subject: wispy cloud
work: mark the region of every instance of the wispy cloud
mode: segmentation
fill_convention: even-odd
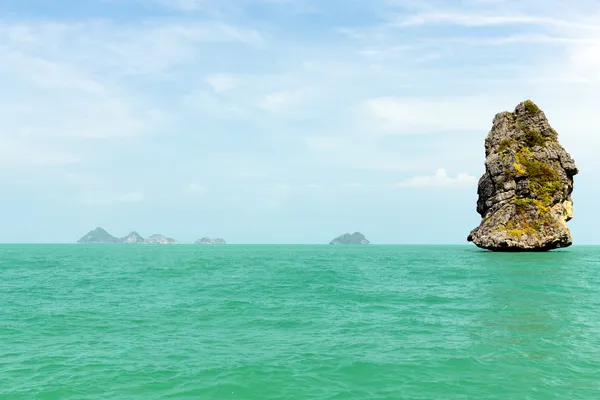
[[[341,139],[339,138],[328,136],[310,136],[305,139],[308,148],[319,151],[331,151],[340,150],[343,145],[344,144],[340,143]]]
[[[203,8],[209,2],[206,0],[152,0],[160,4],[162,4],[175,9],[183,11],[195,11]]]
[[[443,133],[452,132],[479,132],[487,130],[493,115],[503,109],[501,100],[477,96],[467,96],[463,97],[433,98],[406,98],[384,97],[365,100],[363,104],[363,111],[371,126],[384,133],[393,134]]]
[[[142,193],[138,192],[128,192],[121,196],[120,201],[124,203],[136,203],[140,202],[144,199],[144,195]]]
[[[159,22],[121,23],[94,20],[81,23],[54,21],[0,23],[0,57],[3,61],[0,67],[0,84],[4,89],[0,97],[0,113],[3,123],[0,139],[5,150],[10,149],[10,156],[4,157],[2,162],[15,166],[36,165],[67,165],[89,158],[92,151],[96,158],[101,156],[102,147],[90,148],[84,144],[85,140],[130,138],[164,131],[166,122],[173,114],[156,95],[133,85],[130,79],[131,75],[141,76],[154,85],[162,79],[169,81],[168,73],[173,67],[193,61],[203,45],[212,43],[250,45],[262,42],[259,32],[216,21],[199,23],[173,22]],[[216,75],[209,80],[215,89],[224,91],[234,83]],[[17,137],[27,132],[28,141]]]
[[[211,74],[204,79],[211,87],[216,93],[226,92],[236,87],[238,81],[234,76],[226,74]]]
[[[576,43],[569,48],[570,63],[572,68],[571,72],[575,77],[579,77],[584,80],[592,81],[597,83],[600,82],[600,68],[598,67],[600,64],[600,34],[597,38],[590,40],[586,43]]]
[[[9,137],[3,138],[0,134],[0,166],[16,169],[21,168],[42,168],[68,166],[80,163],[83,158],[73,150],[69,150],[51,143],[43,144],[35,140],[24,140],[19,138]]]
[[[189,192],[196,196],[200,196],[205,194],[207,190],[207,188],[203,185],[196,183],[189,183],[188,188]]]
[[[79,206],[102,207],[113,207],[121,205],[135,204],[144,200],[144,195],[139,192],[124,192],[126,193],[113,192],[106,190],[86,190],[75,195],[74,199],[68,200],[69,202]]]
[[[401,27],[417,26],[431,24],[437,24],[460,25],[470,27],[479,27],[501,25],[535,25],[561,27],[600,31],[600,26],[593,24],[583,24],[578,22],[549,17],[543,17],[531,15],[492,15],[468,13],[427,13],[414,15],[407,17],[400,17],[390,25]]]
[[[0,121],[0,165],[32,182],[42,176],[56,182],[61,199],[76,198],[81,203],[135,208],[137,198],[147,207],[167,207],[175,213],[174,200],[196,207],[206,186],[211,196],[202,196],[202,205],[220,209],[227,200],[228,216],[261,204],[261,218],[276,210],[293,212],[301,207],[302,196],[313,198],[315,208],[343,196],[355,210],[357,198],[375,190],[388,190],[386,197],[402,195],[392,187],[418,192],[428,187],[457,187],[474,194],[474,180],[483,170],[483,142],[495,115],[530,97],[539,104],[578,163],[598,164],[594,150],[600,142],[594,108],[600,101],[598,4],[587,0],[574,4],[557,1],[468,0],[457,2],[438,0],[376,0],[372,1],[264,0],[223,1],[209,0],[109,0],[98,15],[90,17],[93,7],[80,16],[75,8],[61,17],[58,10],[51,17],[33,9],[21,15],[18,7],[0,26]],[[421,173],[441,164],[445,168],[431,175]],[[318,20],[298,14],[319,12]],[[396,184],[399,176],[414,176]],[[158,185],[170,187],[159,192]]]
[[[472,185],[476,185],[478,179],[465,173],[460,173],[455,177],[450,177],[444,169],[438,169],[434,175],[428,176],[418,176],[399,182],[394,186],[401,188],[430,187],[444,187],[449,186]]]

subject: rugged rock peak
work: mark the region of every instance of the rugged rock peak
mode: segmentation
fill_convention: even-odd
[[[330,242],[330,245],[366,245],[371,243],[367,240],[365,236],[358,232],[352,233],[354,234],[347,233],[337,237]]]
[[[196,241],[195,244],[202,245],[225,245],[226,241],[225,240],[221,238],[217,238],[213,239],[211,238],[205,237]]]
[[[119,239],[111,235],[101,227],[99,227],[89,232],[77,241],[78,244],[114,244],[121,243]]]
[[[573,204],[571,196],[573,189],[573,178],[578,172],[573,160],[558,141],[558,134],[550,125],[544,113],[531,100],[519,103],[514,112],[501,112],[494,117],[492,129],[485,140],[485,172],[479,181],[477,211],[482,217],[481,224],[470,233],[467,240],[482,248],[497,251],[544,251],[571,246],[572,240],[567,224],[573,215]]]
[[[170,238],[169,238],[159,234],[156,234],[151,236],[147,239],[145,241],[146,245],[147,244],[170,245],[179,243],[174,239]]]
[[[140,235],[136,232],[134,231],[120,241],[125,244],[141,244],[145,243],[145,239]]]

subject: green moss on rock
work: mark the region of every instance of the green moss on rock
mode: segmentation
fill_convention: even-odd
[[[514,203],[517,210],[523,210],[531,206],[536,206],[536,207],[540,204],[539,200],[537,200],[529,198],[514,198]]]
[[[511,147],[514,142],[514,141],[508,139],[504,139],[499,145],[497,149],[496,150],[497,153],[503,152],[505,150]]]
[[[533,147],[538,146],[543,147],[545,146],[547,142],[547,138],[546,138],[539,132],[535,130],[528,130],[526,131],[525,132],[525,142],[529,147]]]
[[[547,143],[549,139],[543,135],[536,129],[530,129],[521,123],[516,121],[515,125],[523,134],[523,140],[526,145],[531,148],[537,146],[544,147]]]
[[[529,188],[532,194],[546,205],[550,205],[555,194],[562,190],[562,184],[557,173],[551,165],[533,158],[523,149],[516,154],[517,162],[525,168]]]
[[[533,102],[530,100],[528,100],[524,102],[524,107],[527,112],[531,115],[535,116],[536,115],[541,111],[537,105]]]
[[[517,239],[526,236],[541,234],[544,227],[548,227],[553,223],[549,208],[545,205],[540,200],[528,198],[514,198],[515,211],[514,216],[502,229],[508,236]]]
[[[538,228],[536,231],[536,229],[529,225],[518,226],[514,223],[510,225],[515,227],[509,228],[507,227],[506,231],[507,235],[516,239],[518,239],[525,235],[526,236],[534,235],[535,234],[540,232]],[[514,221],[509,221],[512,222]]]

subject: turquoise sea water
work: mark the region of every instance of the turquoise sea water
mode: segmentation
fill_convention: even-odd
[[[544,254],[502,254],[483,252],[467,246],[375,246],[353,247],[313,246],[96,246],[0,245],[0,399],[8,399],[370,399],[600,399],[600,247],[576,247]]]

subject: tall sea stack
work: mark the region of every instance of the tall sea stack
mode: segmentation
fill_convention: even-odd
[[[550,125],[544,113],[531,100],[519,103],[514,112],[503,112],[495,115],[492,128],[485,141],[485,172],[479,181],[477,211],[482,217],[481,224],[470,233],[468,240],[481,248],[496,251],[545,251],[571,246],[572,240],[567,223],[573,216],[573,203],[571,197],[573,189],[573,178],[578,172],[573,159],[558,142],[558,134]]]

